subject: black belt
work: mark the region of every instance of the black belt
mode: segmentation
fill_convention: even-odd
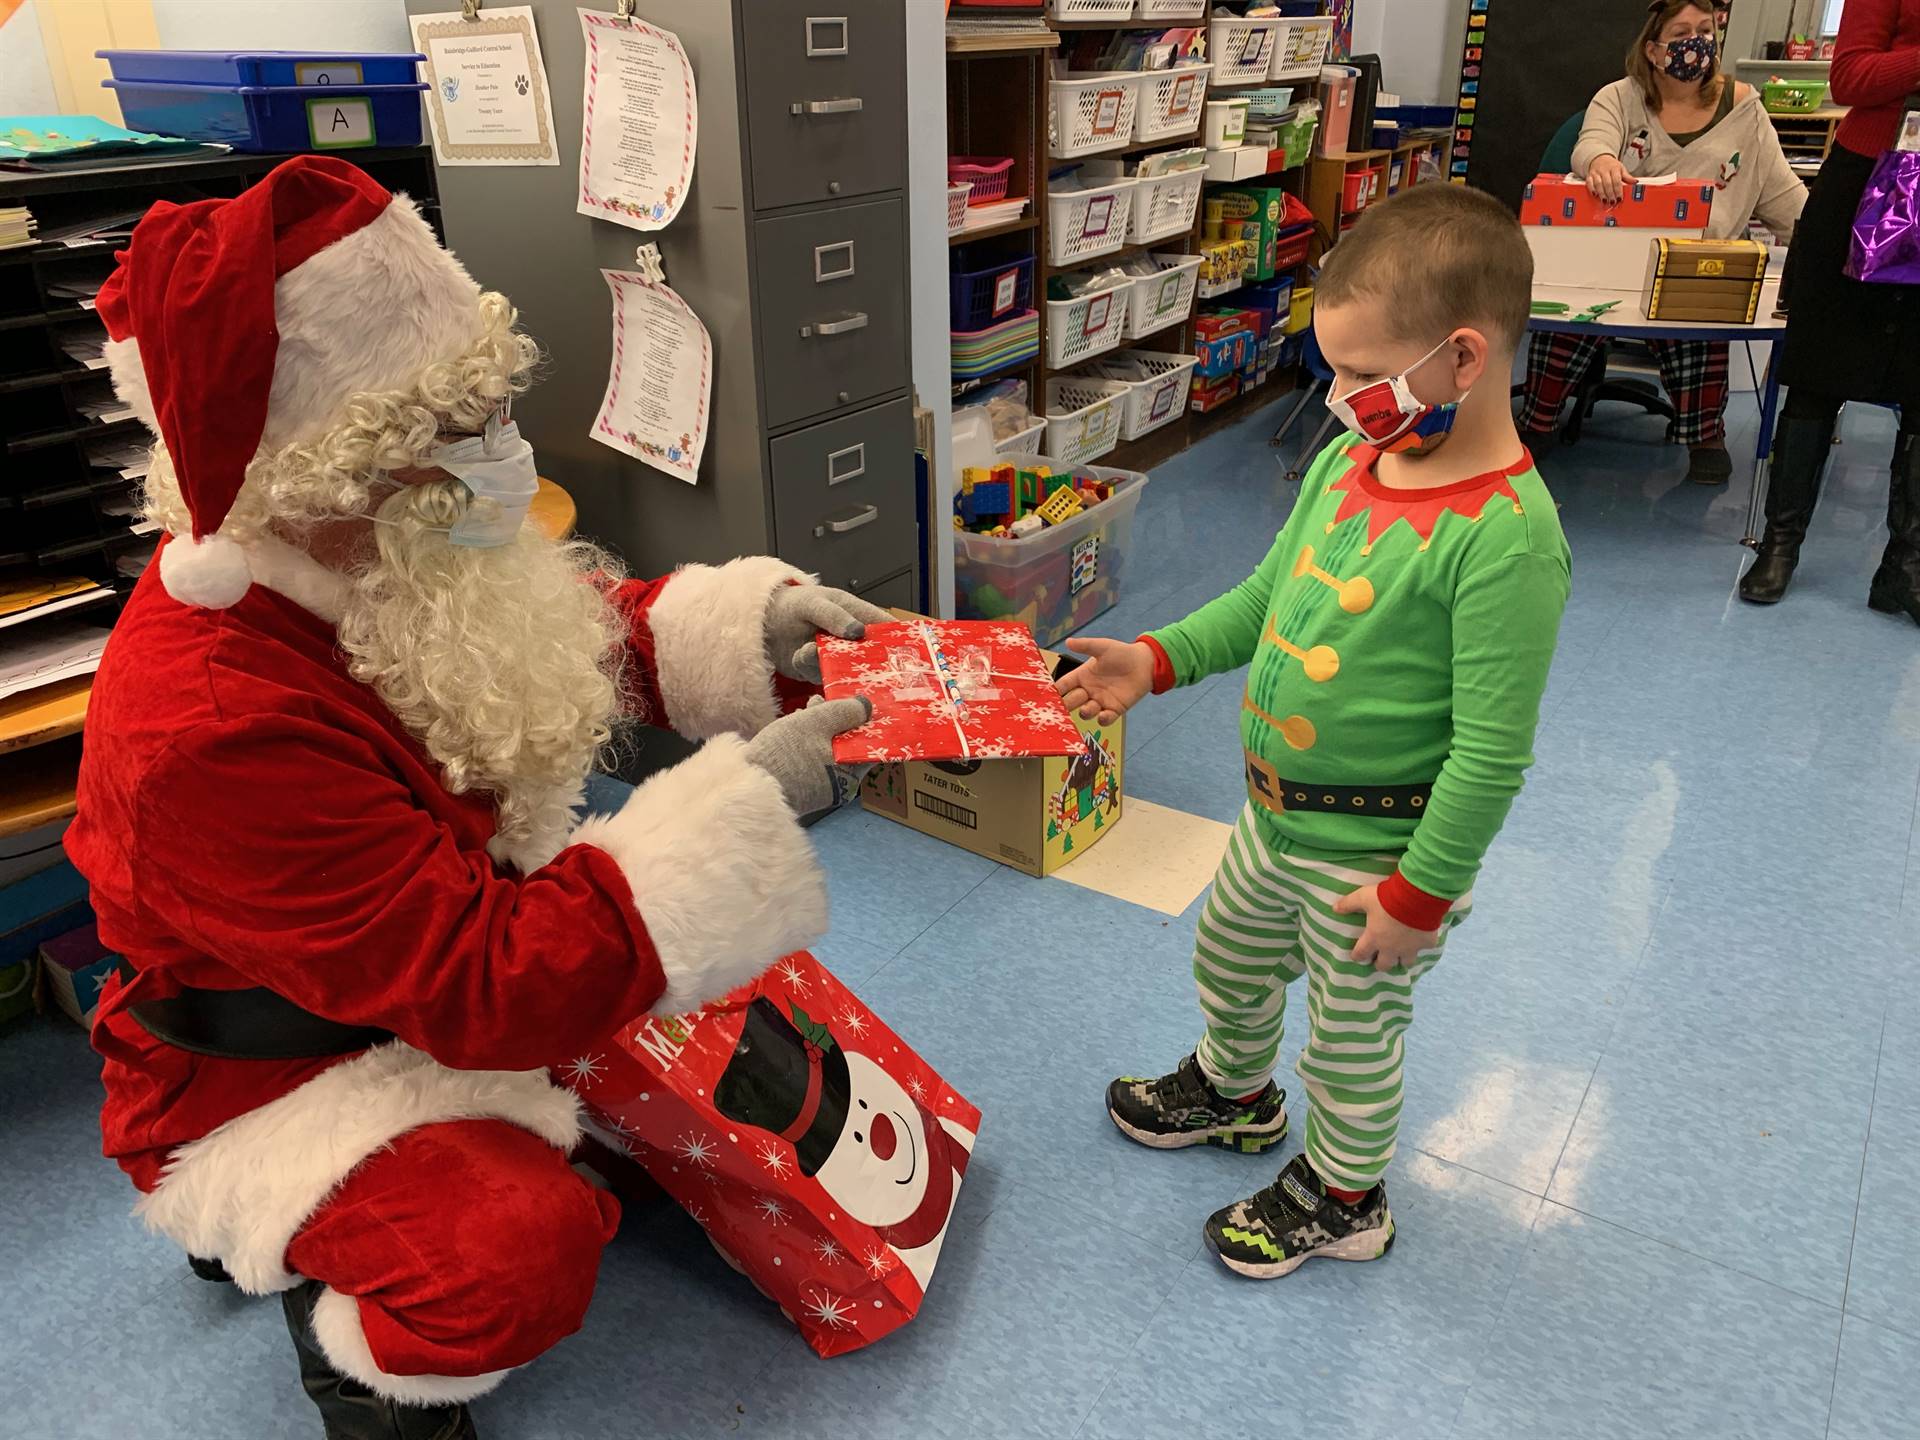
[[[214,990],[188,987],[174,997],[128,1006],[129,1013],[147,1032],[168,1045],[197,1054],[224,1059],[277,1061],[329,1057],[358,1052],[394,1038],[390,1031],[335,1022],[307,1011],[269,989]],[[131,983],[137,972],[122,958],[118,970],[123,983]]]
[[[1253,802],[1274,813],[1303,812],[1341,813],[1380,818],[1422,814],[1432,791],[1431,784],[1392,786],[1342,786],[1291,780],[1279,776],[1273,766],[1251,752],[1246,752],[1246,772],[1249,796]]]

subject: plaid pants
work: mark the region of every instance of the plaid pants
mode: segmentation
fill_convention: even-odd
[[[1689,446],[1724,442],[1726,431],[1724,416],[1729,393],[1729,347],[1726,342],[1648,341],[1676,415],[1675,439]],[[1555,427],[1564,403],[1598,357],[1603,336],[1537,332],[1530,337],[1520,424],[1523,432],[1545,433]]]

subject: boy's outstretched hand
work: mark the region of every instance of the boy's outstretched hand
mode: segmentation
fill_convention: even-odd
[[[1365,915],[1365,927],[1351,953],[1355,963],[1370,963],[1376,971],[1401,969],[1413,964],[1421,951],[1431,948],[1436,943],[1437,933],[1417,930],[1402,923],[1389,914],[1378,900],[1378,885],[1368,885],[1352,891],[1334,902],[1335,913]]]
[[[1067,707],[1084,719],[1097,719],[1100,724],[1109,725],[1153,690],[1154,660],[1153,650],[1143,642],[1125,643],[1109,639],[1087,638],[1072,642],[1071,651],[1091,658],[1055,683]]]

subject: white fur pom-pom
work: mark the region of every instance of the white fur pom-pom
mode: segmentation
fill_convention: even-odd
[[[245,550],[233,540],[216,535],[198,541],[189,536],[173,536],[160,550],[159,565],[162,584],[170,596],[186,606],[223,610],[239,602],[253,581]]]

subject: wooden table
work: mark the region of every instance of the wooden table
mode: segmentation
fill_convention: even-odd
[[[0,838],[21,833],[73,815],[80,744],[93,677],[79,676],[0,700]],[[568,491],[543,477],[529,512],[532,523],[551,539],[562,540],[572,535],[578,510]]]

